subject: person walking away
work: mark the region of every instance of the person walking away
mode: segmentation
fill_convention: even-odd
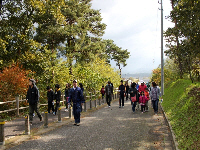
[[[61,93],[59,84],[56,84],[55,87],[55,91],[54,98],[56,102],[55,110],[54,115],[56,115],[57,111],[60,106]]]
[[[123,84],[123,80],[121,80],[121,84],[118,89],[119,91],[120,96],[119,101],[119,108],[121,108],[121,104],[123,108],[124,106],[124,98],[125,90],[125,86]]]
[[[83,98],[85,102],[84,94],[85,96],[83,85],[82,83],[79,83],[79,87],[81,88],[83,94]],[[81,113],[82,111],[82,104],[81,106]]]
[[[135,109],[138,97],[138,92],[136,88],[136,84],[134,81],[131,85],[131,87],[128,92],[129,92],[131,98],[132,110],[134,114],[135,110]],[[137,98],[136,99],[136,101],[134,102],[132,102],[133,97]]]
[[[113,91],[113,86],[112,86],[110,81],[108,81],[108,83],[105,88],[106,97],[106,101],[108,105],[109,109],[111,105],[110,104],[112,99]]]
[[[139,85],[137,81],[136,88],[138,91],[139,89]]]
[[[49,114],[51,109],[53,114],[54,112],[54,103],[53,99],[54,97],[54,93],[52,89],[48,86],[47,86],[46,90],[47,88],[47,92],[48,106],[48,112]]]
[[[26,100],[28,100],[29,106],[29,119],[30,125],[32,125],[33,117],[34,110],[36,112],[41,122],[42,120],[42,116],[39,111],[39,91],[36,85],[35,86],[36,82],[34,79],[29,79],[29,86],[26,97]]]
[[[150,90],[150,85],[148,81],[147,86],[149,92]]]
[[[150,95],[153,105],[153,107],[155,115],[157,115],[158,111],[158,108],[159,96],[161,96],[160,88],[159,88],[155,82],[152,82],[152,85]]]
[[[147,100],[145,104],[145,110],[148,111],[148,102],[150,98],[149,97],[149,93],[148,88],[146,88],[144,94],[146,96]]]
[[[81,107],[85,102],[82,91],[80,87],[77,87],[77,80],[73,80],[73,88],[70,89],[68,102],[69,106],[72,101],[73,105],[73,110],[75,122],[74,125],[79,126],[80,124],[80,119]]]
[[[66,106],[65,112],[66,111],[68,111],[68,101],[70,88],[70,84],[68,82],[66,85],[65,92]]]
[[[129,85],[127,83],[125,87],[126,89],[126,102],[128,100],[128,96],[129,92],[128,93],[129,89]]]
[[[143,91],[140,93],[139,102],[141,106],[141,110],[143,114],[145,111],[145,104],[147,100],[147,98],[144,94],[144,91]]]
[[[102,85],[101,91],[100,91],[102,95],[102,99],[104,99],[105,91],[104,85],[103,87]]]

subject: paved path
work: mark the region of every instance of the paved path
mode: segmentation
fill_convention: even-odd
[[[15,119],[11,121],[5,123],[5,139],[9,139],[16,136],[21,135],[23,135],[25,131],[25,119],[24,117],[20,117],[20,118]],[[31,130],[34,129],[36,129],[40,127],[44,124],[44,122],[40,122],[39,117],[38,119],[37,113],[36,115],[33,119],[33,125],[31,126]],[[48,114],[48,121],[49,123],[54,122],[58,120],[58,115]],[[61,118],[69,117],[69,113],[67,110],[65,113],[65,108],[62,108],[61,111]],[[87,109],[91,108],[90,107],[90,103],[91,102],[87,101],[86,106]],[[95,105],[94,101],[92,101],[92,107],[96,106]],[[42,113],[43,118],[44,117],[44,113]],[[104,100],[101,100],[101,104],[103,101]],[[99,101],[96,103],[99,104]]]
[[[27,149],[32,150],[72,150],[131,150],[147,150],[145,149],[153,150],[160,149],[170,150],[174,149],[172,145],[171,139],[168,128],[163,117],[161,110],[160,109],[158,115],[154,115],[152,107],[150,111],[143,114],[139,111],[133,113],[131,109],[130,101],[125,101],[125,108],[118,108],[118,102],[114,102],[111,107],[112,108],[105,107],[95,112],[84,118],[81,118],[81,126],[75,126],[71,123],[61,127],[37,137],[35,140],[27,141],[17,146],[9,149],[12,150],[23,150]]]

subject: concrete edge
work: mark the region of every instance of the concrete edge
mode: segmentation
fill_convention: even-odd
[[[5,143],[4,145],[0,145],[0,150],[5,150],[7,149],[18,145],[29,140],[34,139],[34,137],[37,137],[44,134],[54,130],[61,127],[65,125],[67,125],[73,121],[75,120],[73,118],[63,117],[65,118],[61,118],[62,122],[55,121],[48,124],[48,128],[45,128],[44,125],[43,125],[36,129],[34,128],[30,134],[31,135],[27,135],[23,134],[25,133],[24,131],[22,135],[15,136],[11,138],[7,139],[5,139]],[[107,103],[103,103],[105,104],[97,105],[97,107],[92,107],[92,109],[87,109],[87,110],[85,113],[83,110],[81,117],[82,118],[83,118],[90,115],[91,113],[103,108],[107,105]],[[118,100],[118,98],[113,100],[112,100],[111,104],[112,103]]]
[[[178,147],[178,142],[176,141],[176,137],[173,130],[169,120],[167,117],[167,116],[160,102],[159,103],[159,104],[164,115],[164,119],[165,118],[170,129],[171,137],[172,135],[173,143],[174,145],[176,150],[180,150]]]

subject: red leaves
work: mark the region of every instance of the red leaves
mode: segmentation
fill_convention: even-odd
[[[28,85],[28,79],[26,70],[22,69],[23,68],[18,65],[14,65],[14,64],[10,67],[4,68],[2,72],[0,74],[0,96],[1,100],[0,101],[6,101],[11,97],[13,98],[15,96],[19,94],[21,94],[20,95],[25,93]]]

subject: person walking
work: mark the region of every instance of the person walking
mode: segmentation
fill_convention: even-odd
[[[147,100],[145,104],[145,110],[148,111],[148,102],[150,98],[149,97],[149,93],[148,88],[146,88],[144,94],[147,98]]]
[[[103,85],[100,92],[101,92],[102,96],[102,99],[104,99],[105,91],[104,85]]]
[[[81,88],[83,94],[83,98],[85,102],[85,99],[84,94],[85,96],[83,85],[82,83],[79,83],[79,87]],[[82,104],[81,106],[81,113],[82,111]]]
[[[35,86],[36,82],[34,79],[29,79],[29,86],[26,97],[26,100],[28,100],[29,106],[29,119],[30,125],[32,125],[33,117],[34,110],[36,112],[41,122],[42,120],[42,116],[40,112],[39,111],[39,91],[36,85]]]
[[[108,105],[109,109],[111,105],[110,104],[112,99],[113,93],[113,86],[112,86],[110,81],[108,81],[108,83],[105,88],[106,97],[106,101]]]
[[[157,115],[158,111],[158,108],[159,96],[161,96],[160,88],[159,88],[155,82],[152,82],[152,85],[150,95],[153,105],[153,107],[155,115]]]
[[[66,85],[65,92],[66,106],[65,112],[66,111],[68,111],[68,101],[70,88],[71,85],[68,83]]]
[[[54,98],[56,101],[55,110],[54,115],[56,115],[57,111],[60,106],[61,93],[59,84],[56,84],[55,87],[55,91]]]
[[[73,112],[75,121],[74,125],[79,126],[80,124],[80,119],[81,107],[85,101],[83,95],[83,93],[80,87],[77,87],[77,80],[73,80],[73,88],[70,89],[68,102],[69,106],[72,101],[73,105]]]
[[[136,88],[136,84],[134,81],[131,85],[131,87],[128,92],[129,92],[131,100],[132,108],[133,114],[135,111],[135,109],[138,97],[138,92]]]
[[[147,87],[144,83],[144,81],[141,81],[141,85],[139,85],[139,89],[138,90],[140,94],[143,90],[143,93]]]
[[[124,107],[124,100],[125,90],[125,86],[123,84],[123,80],[121,80],[121,84],[118,89],[119,91],[120,96],[119,101],[119,108],[121,108],[121,106]]]
[[[144,91],[143,91],[140,93],[139,102],[141,106],[141,110],[143,114],[145,111],[145,106],[147,99],[148,98],[144,95]]]
[[[47,92],[48,106],[48,112],[49,114],[51,109],[53,114],[54,112],[54,103],[53,99],[54,97],[54,93],[52,89],[48,86],[47,86],[46,90],[47,88]]]
[[[129,92],[127,91],[129,91],[129,87],[128,83],[126,84],[125,85],[126,97],[126,102],[128,100],[128,96]]]

